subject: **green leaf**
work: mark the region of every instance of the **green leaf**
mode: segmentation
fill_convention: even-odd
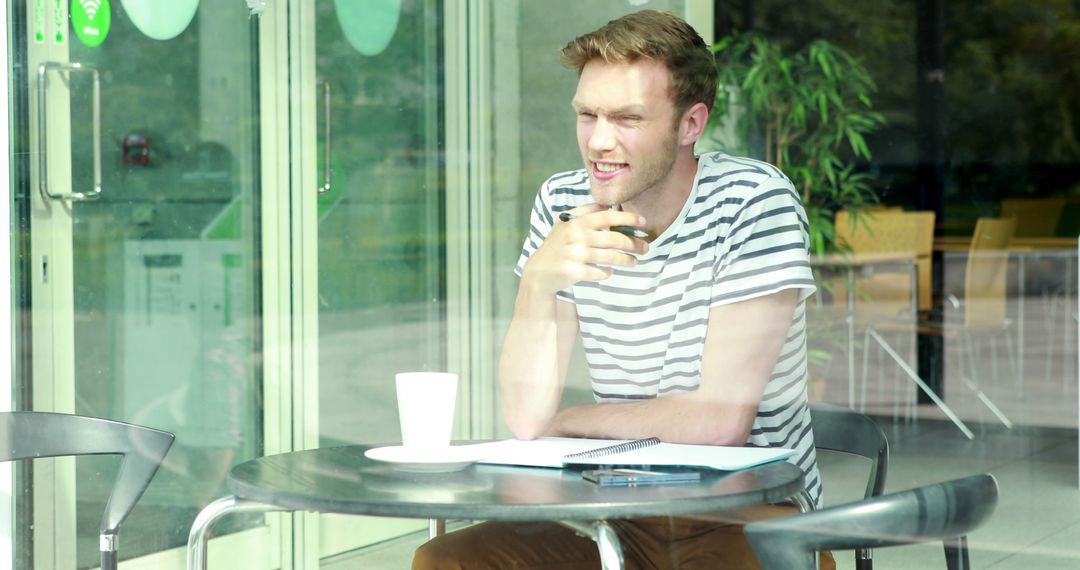
[[[823,54],[819,52],[817,57],[817,61],[827,77],[831,78],[833,74],[828,61],[827,57]]]
[[[838,208],[857,207],[877,201],[876,179],[848,159],[869,158],[868,136],[886,123],[884,116],[872,110],[872,94],[876,89],[870,74],[857,58],[827,41],[817,40],[796,51],[789,51],[758,34],[732,34],[718,40],[715,47],[723,92],[719,91],[706,131],[718,133],[729,125],[737,129],[739,140],[764,142],[766,129],[770,129],[775,152],[804,200],[812,234],[811,245],[817,252],[835,248],[831,217]],[[739,118],[732,117],[733,106],[729,94],[733,90],[737,91]]]

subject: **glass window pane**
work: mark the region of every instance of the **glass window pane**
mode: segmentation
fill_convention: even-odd
[[[441,43],[440,8],[433,2],[401,3],[395,18],[379,11],[393,9],[395,2],[350,5],[344,2],[321,2],[316,5],[318,97],[319,185],[325,184],[324,162],[329,152],[330,188],[319,197],[319,420],[321,445],[355,442],[399,441],[393,374],[402,370],[445,370],[445,196],[441,113],[443,93],[439,62]],[[324,101],[328,89],[329,109]]]
[[[152,39],[135,26],[123,3],[112,3],[111,31],[101,46],[91,47],[71,41],[70,60],[98,69],[101,75],[101,198],[73,205],[76,413],[123,420],[176,433],[176,441],[164,464],[124,527],[122,557],[128,558],[184,545],[197,510],[224,493],[223,480],[230,465],[261,453],[259,309],[258,164],[255,27],[243,3],[203,3],[188,25],[169,40]],[[117,465],[107,459],[81,458],[77,461],[79,567],[96,565],[98,525]],[[70,74],[72,183],[74,191],[87,190],[93,180],[92,86],[86,74]],[[229,517],[214,532],[228,532],[254,524],[251,517]]]

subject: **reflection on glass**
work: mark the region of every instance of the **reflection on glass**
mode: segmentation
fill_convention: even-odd
[[[119,0],[129,19],[137,29],[151,39],[160,40],[170,40],[183,33],[191,22],[199,5],[199,0],[172,0],[168,2],[163,2],[152,0]]]
[[[371,56],[381,53],[389,44],[397,29],[401,11],[401,0],[368,0],[362,3],[352,2],[348,0],[335,0],[334,5],[341,30],[349,43],[362,55]]]
[[[105,190],[97,201],[75,203],[73,211],[76,412],[146,425],[176,433],[176,442],[165,463],[124,528],[122,556],[128,558],[184,545],[192,520],[200,508],[223,493],[222,482],[230,465],[261,453],[256,356],[258,352],[257,189],[258,155],[254,79],[253,25],[242,3],[206,3],[176,38],[164,41],[149,40],[131,19],[132,1],[113,6],[112,30],[106,42],[94,49],[72,43],[70,58],[101,71],[102,179]],[[91,180],[89,84],[72,77],[72,186],[79,189]],[[95,458],[78,460],[79,501],[104,496],[115,475],[116,461]],[[95,564],[97,527],[104,505],[80,503],[78,508],[79,566]],[[242,517],[223,521],[223,532],[253,524]]]
[[[318,79],[330,85],[331,148],[324,148],[323,102],[319,91],[319,169],[330,152],[331,190],[319,197],[319,415],[321,443],[399,441],[394,375],[398,371],[444,370],[444,185],[441,119],[441,79],[438,63],[441,29],[440,10],[434,1],[404,3],[391,41],[385,49],[369,56],[357,51],[342,28],[347,26],[349,13],[335,13],[338,2],[321,2],[316,5],[317,46],[316,53]],[[311,186],[322,185],[322,171]]]

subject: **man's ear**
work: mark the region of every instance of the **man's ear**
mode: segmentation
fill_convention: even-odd
[[[683,114],[680,120],[679,127],[679,142],[680,146],[692,145],[701,137],[709,116],[709,111],[704,103],[698,102],[687,109]]]

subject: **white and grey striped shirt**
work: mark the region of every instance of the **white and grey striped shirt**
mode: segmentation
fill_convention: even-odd
[[[650,398],[695,390],[700,382],[701,357],[711,308],[794,288],[800,290],[799,302],[780,355],[767,386],[746,445],[783,447],[797,450],[791,461],[805,471],[807,490],[820,507],[821,489],[807,404],[805,300],[816,290],[809,262],[807,219],[799,198],[790,181],[777,168],[762,162],[715,153],[700,155],[695,187],[676,220],[656,239],[634,267],[616,267],[607,280],[581,282],[558,293],[559,299],[575,303],[594,395],[598,403]],[[592,202],[587,172],[579,170],[554,175],[543,184],[531,214],[531,227],[515,272],[520,276],[528,258],[545,239],[559,213]]]

